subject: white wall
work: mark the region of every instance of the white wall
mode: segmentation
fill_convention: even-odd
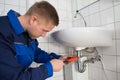
[[[120,80],[120,0],[99,0],[101,1],[97,3],[90,6],[89,7],[82,10],[81,13],[85,18],[86,21],[88,25],[88,27],[94,26],[97,27],[108,27],[112,26],[114,27],[113,38],[113,43],[111,47],[105,48],[98,48],[99,53],[102,57],[102,61],[105,69],[105,73],[107,74],[108,80],[116,80]],[[107,80],[105,77],[105,74],[104,74],[101,62],[97,62],[94,64],[89,64],[88,74],[89,76],[88,80]],[[73,27],[83,27],[84,25],[84,24],[81,18],[80,19],[79,15],[77,19],[73,18]],[[72,9],[73,17],[75,14],[75,8],[76,10],[75,6],[76,7],[73,3]],[[74,1],[73,2],[74,4]]]
[[[21,14],[25,14],[24,13],[26,10],[26,0],[0,0],[0,15],[4,15],[11,9],[13,9],[21,13]]]

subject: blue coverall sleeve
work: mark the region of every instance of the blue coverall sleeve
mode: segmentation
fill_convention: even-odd
[[[51,64],[48,63],[44,65],[38,66],[40,67],[33,68],[29,68],[25,70],[23,68],[20,64],[16,61],[14,53],[15,53],[10,44],[11,44],[10,42],[6,43],[6,40],[2,40],[0,39],[0,80],[45,80],[48,76],[48,68],[47,70],[46,66]],[[1,35],[0,37],[1,38]],[[2,38],[3,39],[3,36]]]
[[[59,59],[61,56],[54,53],[50,53],[50,54],[46,52],[45,51],[40,49],[41,48],[37,48],[36,52],[35,55],[36,53],[35,58],[35,62],[40,63],[45,63],[53,59]]]
[[[39,47],[38,49],[38,41],[36,40],[37,47],[35,53],[35,60],[34,61],[38,63],[45,63],[53,59],[58,59],[62,56],[60,55],[58,55],[52,52],[53,53],[48,53],[43,50],[42,51]]]

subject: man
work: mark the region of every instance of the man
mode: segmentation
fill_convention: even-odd
[[[64,64],[62,59],[59,59],[62,57],[59,55],[57,55],[54,53],[49,54],[46,52],[37,47],[38,45],[38,43],[36,39],[37,38],[41,36],[43,37],[45,36],[47,32],[51,31],[54,27],[58,25],[59,21],[58,15],[55,9],[52,5],[45,1],[40,1],[42,2],[36,2],[26,13],[26,14],[21,16],[21,15],[16,12],[12,10],[10,10],[7,14],[7,16],[1,16],[0,19],[0,80],[44,80],[47,78],[52,76],[54,71],[56,72],[61,70],[62,69]],[[34,61],[38,63],[42,63],[44,64],[40,66],[35,68],[29,68],[29,65]]]

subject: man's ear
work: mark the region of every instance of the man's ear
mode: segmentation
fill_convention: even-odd
[[[30,24],[36,23],[37,21],[37,17],[33,15],[31,16],[30,17]]]

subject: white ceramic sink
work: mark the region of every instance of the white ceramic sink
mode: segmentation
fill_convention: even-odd
[[[76,28],[64,29],[56,31],[52,33],[52,36],[54,39],[55,40],[61,44],[62,44],[69,47],[73,47],[77,49],[84,47],[102,47],[111,46],[112,42],[112,30],[109,29],[109,31],[107,28],[99,27],[78,27]]]

